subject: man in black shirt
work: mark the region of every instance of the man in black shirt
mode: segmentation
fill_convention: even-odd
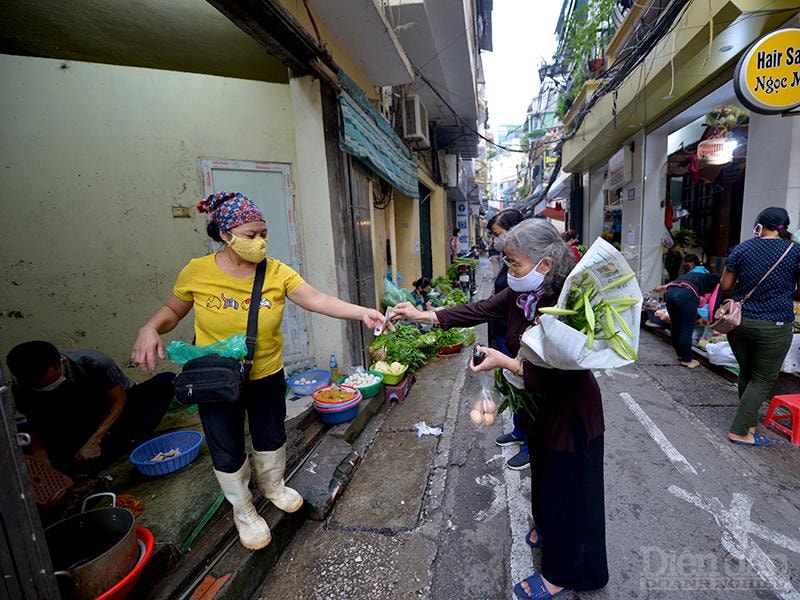
[[[31,341],[17,345],[7,355],[7,365],[15,379],[12,390],[17,408],[27,418],[34,456],[66,472],[76,472],[89,461],[103,458],[105,463],[126,451],[152,433],[165,413],[173,396],[174,373],[161,373],[138,385],[134,384],[110,357],[95,350],[79,350],[61,353],[53,344],[43,341]]]

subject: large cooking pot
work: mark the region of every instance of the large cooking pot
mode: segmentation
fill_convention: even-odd
[[[128,509],[116,507],[116,496],[112,492],[91,495],[84,500],[81,513],[58,522],[47,528],[44,532],[62,597],[69,600],[82,600],[96,597],[126,576],[136,564],[139,553],[134,525],[134,515]],[[94,497],[112,496],[113,504],[111,508],[100,508],[86,511],[86,503]]]

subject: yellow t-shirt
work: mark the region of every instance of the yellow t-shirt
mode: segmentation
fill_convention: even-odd
[[[174,295],[180,299],[192,303],[195,311],[195,332],[197,345],[205,345],[220,341],[232,335],[246,333],[249,307],[254,278],[236,278],[222,271],[216,264],[215,255],[211,254],[200,258],[193,259],[180,272],[173,290]],[[298,273],[277,259],[268,257],[259,313],[256,349],[250,379],[257,379],[276,373],[283,368],[283,341],[281,326],[286,296],[296,290],[304,281]]]

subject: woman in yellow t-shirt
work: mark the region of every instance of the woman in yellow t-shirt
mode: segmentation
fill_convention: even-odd
[[[245,447],[244,424],[247,414],[252,443],[256,481],[264,496],[283,511],[294,512],[302,506],[303,500],[299,493],[284,485],[285,459],[285,380],[283,371],[281,323],[286,298],[307,310],[342,319],[359,320],[372,329],[384,320],[380,311],[351,304],[320,292],[304,281],[297,272],[275,258],[268,258],[259,312],[257,342],[252,369],[238,401],[197,405],[216,475],[223,493],[233,507],[234,519],[242,545],[254,550],[266,547],[271,538],[267,524],[254,507],[248,485],[251,473]],[[220,192],[209,196],[197,204],[198,210],[211,216],[207,229],[210,237],[224,246],[218,252],[192,260],[181,271],[169,299],[140,330],[132,351],[132,361],[145,371],[154,370],[158,358],[165,358],[161,334],[171,331],[194,307],[196,344],[205,345],[245,332],[256,265],[267,257],[267,229],[264,215],[244,194]]]

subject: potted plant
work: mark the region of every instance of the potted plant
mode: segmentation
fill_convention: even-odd
[[[587,64],[588,69],[589,73],[593,76],[597,76],[602,71],[605,66],[605,59],[601,57],[597,58],[592,58],[588,59]]]
[[[729,106],[716,109],[708,113],[705,118],[705,124],[712,129],[712,134],[708,137],[713,138],[725,138],[729,136],[731,130],[736,127],[745,124],[749,122],[749,115],[734,105]]]

